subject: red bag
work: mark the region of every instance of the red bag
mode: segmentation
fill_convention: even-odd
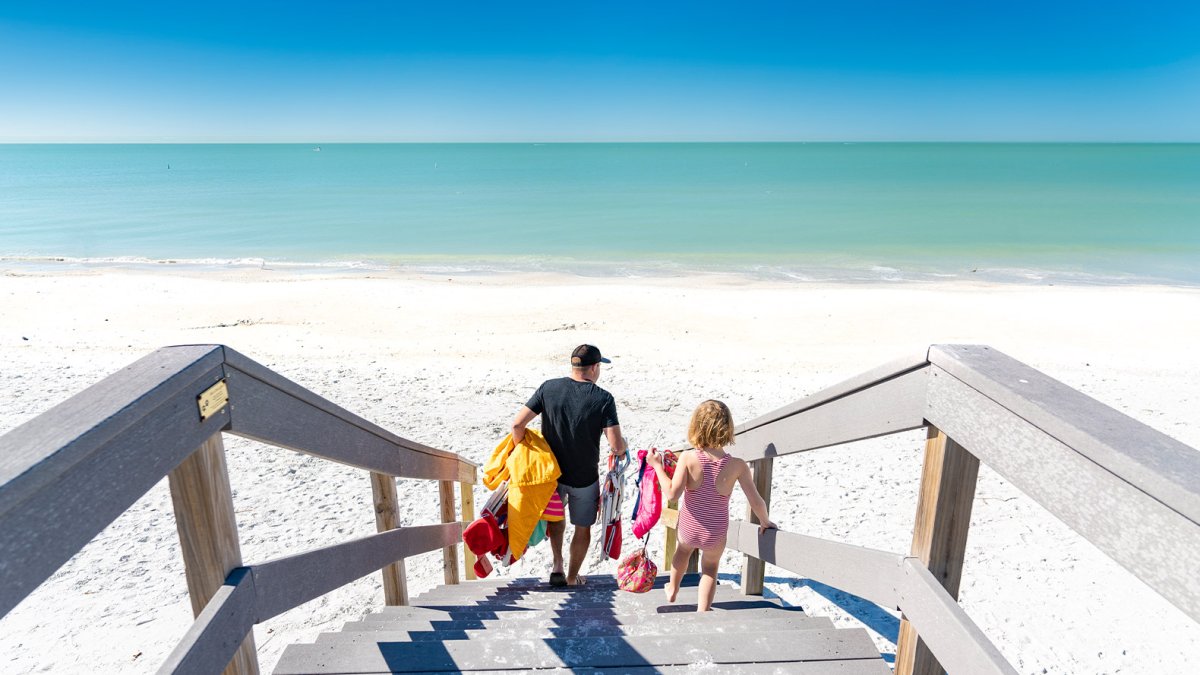
[[[618,587],[622,590],[637,593],[643,593],[648,591],[653,587],[658,568],[649,558],[644,547],[631,554],[619,563],[617,573]]]

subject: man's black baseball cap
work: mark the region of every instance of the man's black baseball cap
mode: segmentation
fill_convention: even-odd
[[[574,349],[571,356],[571,363],[573,367],[587,367],[599,363],[612,363],[609,359],[602,357],[600,350],[593,345],[583,344]]]

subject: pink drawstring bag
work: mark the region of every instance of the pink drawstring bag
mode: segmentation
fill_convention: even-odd
[[[618,587],[622,590],[637,593],[643,593],[649,591],[653,587],[658,568],[649,558],[644,547],[631,554],[619,563],[617,574]]]

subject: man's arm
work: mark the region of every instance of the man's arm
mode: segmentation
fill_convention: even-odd
[[[514,420],[511,428],[512,438],[515,445],[519,445],[523,440],[527,425],[538,415],[526,406],[522,406],[518,412]]]
[[[615,454],[619,457],[624,457],[627,452],[627,445],[622,433],[619,423],[605,428],[604,431],[610,447]]]

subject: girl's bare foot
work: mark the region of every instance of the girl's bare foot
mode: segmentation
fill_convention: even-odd
[[[677,597],[678,588],[668,581],[668,582],[664,587],[664,592],[666,596],[668,603],[673,603]]]

